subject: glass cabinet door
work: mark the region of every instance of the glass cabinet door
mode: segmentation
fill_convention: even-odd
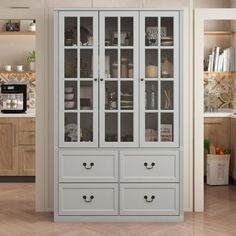
[[[178,112],[179,96],[178,92],[179,80],[179,72],[178,70],[179,56],[178,13],[158,12],[141,12],[140,19],[140,102],[140,145],[144,147],[173,146],[178,146],[178,128],[179,122]]]
[[[138,12],[121,12],[111,11],[109,12],[101,12],[100,15],[100,93],[100,145],[104,147],[115,146],[138,146],[138,92]]]
[[[60,26],[59,33],[59,126],[60,124],[59,138],[61,146],[98,147],[98,62],[98,12],[80,11],[72,12],[60,12],[59,21]]]

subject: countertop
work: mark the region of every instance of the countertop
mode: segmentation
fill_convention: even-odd
[[[10,117],[14,118],[21,117],[34,117],[36,116],[35,109],[27,109],[26,113],[1,113],[0,111],[0,117]]]
[[[229,117],[236,119],[236,109],[220,109],[216,112],[204,112],[204,117],[209,117],[210,119],[210,117],[214,118],[215,116],[215,118],[220,117],[227,117],[231,118]]]

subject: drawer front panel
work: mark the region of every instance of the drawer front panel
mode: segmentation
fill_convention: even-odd
[[[35,132],[31,131],[21,131],[20,130],[19,135],[18,141],[19,145],[34,145],[35,143]]]
[[[19,121],[19,130],[24,131],[35,131],[35,118],[20,118]]]
[[[179,182],[179,151],[145,151],[141,150],[139,151],[120,151],[120,168],[121,182]]]
[[[118,211],[118,197],[117,184],[69,184],[59,184],[59,215],[117,215]]]
[[[59,160],[60,158],[59,165],[59,178],[60,182],[116,182],[118,179],[118,161],[117,152],[113,151],[63,151],[58,155],[60,155]]]
[[[123,215],[179,215],[179,184],[171,183],[165,184],[121,184],[120,189],[120,214]]]

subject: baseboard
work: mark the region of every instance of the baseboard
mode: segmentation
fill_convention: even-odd
[[[35,176],[0,176],[0,182],[5,183],[3,182],[10,183],[35,183]]]

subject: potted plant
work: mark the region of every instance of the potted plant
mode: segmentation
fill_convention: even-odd
[[[29,70],[34,71],[35,70],[35,66],[36,56],[35,50],[33,50],[29,52],[28,51],[27,62],[29,66]]]

